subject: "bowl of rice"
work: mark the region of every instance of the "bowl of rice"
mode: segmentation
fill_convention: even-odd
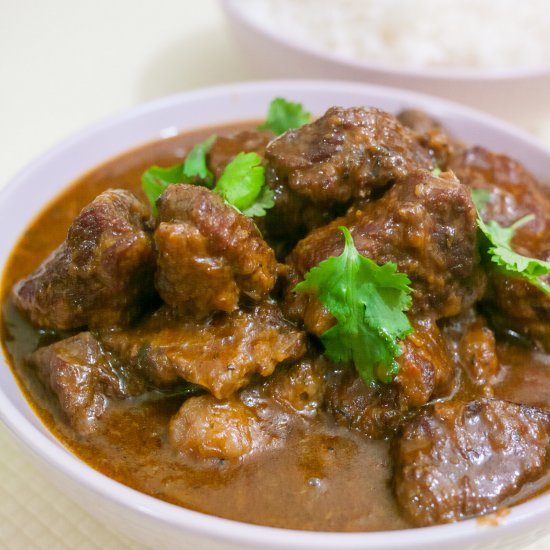
[[[315,0],[222,0],[230,27],[245,53],[247,60],[261,77],[337,78],[403,87],[449,98],[477,107],[535,131],[543,124],[550,125],[550,4],[545,0],[387,0],[334,0],[330,2]]]

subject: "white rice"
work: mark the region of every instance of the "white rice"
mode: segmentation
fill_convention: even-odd
[[[479,68],[499,69],[550,65],[550,0],[241,0],[245,6],[246,12],[262,26],[314,48],[359,61],[372,61],[412,67]]]

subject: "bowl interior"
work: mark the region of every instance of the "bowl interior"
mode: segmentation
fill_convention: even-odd
[[[43,206],[78,176],[100,163],[133,147],[174,133],[199,127],[248,119],[262,118],[271,99],[278,96],[301,102],[317,116],[331,105],[349,106],[368,105],[394,112],[407,108],[423,109],[437,118],[453,133],[466,142],[480,144],[511,155],[522,161],[540,178],[550,179],[550,153],[533,139],[512,127],[472,110],[427,96],[399,90],[342,82],[318,81],[273,81],[225,86],[182,94],[147,104],[105,121],[70,138],[31,164],[4,188],[0,196],[0,264],[4,265],[20,234]],[[373,547],[400,548],[405,541],[410,548],[434,547],[445,541],[464,543],[472,537],[477,540],[490,539],[495,533],[473,520],[452,525],[398,532],[357,534],[309,533],[253,526],[212,517],[171,505],[127,488],[89,468],[69,452],[47,431],[28,405],[3,358],[0,370],[0,417],[27,448],[55,468],[64,472],[82,486],[162,523],[173,525],[190,532],[213,534],[220,539],[269,548],[359,548],[369,544]],[[538,522],[550,509],[550,495],[544,495],[515,508],[502,521],[501,528],[513,531]]]

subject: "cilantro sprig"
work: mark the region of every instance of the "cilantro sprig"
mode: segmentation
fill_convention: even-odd
[[[274,134],[278,135],[282,134],[288,130],[294,128],[298,128],[311,121],[311,114],[305,110],[301,103],[291,102],[281,97],[273,99],[270,104],[268,111],[266,122],[258,126],[260,130],[264,129],[271,130]]]
[[[265,170],[262,164],[262,159],[258,154],[241,152],[227,165],[213,190],[218,193],[231,205],[247,216],[265,216],[266,210],[274,206],[274,198],[273,191],[265,184]]]
[[[207,164],[207,155],[217,136],[213,135],[203,142],[196,145],[181,164],[165,168],[153,165],[142,176],[142,188],[150,203],[153,215],[157,215],[156,201],[169,185],[183,183],[205,186],[222,195],[226,202],[245,215],[252,217],[265,216],[267,210],[275,205],[273,191],[265,184],[265,172],[261,157],[255,153],[239,153],[226,167],[215,186],[214,177]],[[312,115],[304,110],[302,104],[288,101],[279,97],[270,102],[266,122],[257,129],[268,129],[278,135],[290,129],[299,127],[310,121]]]
[[[325,347],[325,354],[335,362],[352,362],[366,384],[371,385],[378,381],[389,383],[399,371],[399,365],[395,359],[401,352],[399,341],[411,333],[413,329],[405,313],[412,304],[410,281],[406,274],[397,272],[397,264],[389,262],[381,266],[358,252],[347,227],[340,227],[345,239],[345,246],[341,256],[331,256],[309,271],[302,282],[295,287],[294,291],[314,294],[336,319],[338,323],[322,334],[320,338]]]
[[[214,178],[212,173],[208,168],[206,158],[208,152],[217,137],[213,135],[206,140],[194,146],[184,161],[180,164],[166,168],[157,166],[153,166],[146,170],[142,176],[142,188],[150,203],[154,215],[157,215],[156,201],[159,197],[170,184],[186,183],[191,184],[202,185],[211,188],[213,184]]]
[[[470,194],[471,192],[471,197],[474,204],[478,212],[478,213],[482,213],[487,205],[491,200],[491,193],[489,190],[481,188],[472,188]]]
[[[487,256],[497,270],[511,277],[522,278],[550,297],[550,286],[539,279],[544,275],[550,274],[550,262],[524,256],[514,251],[511,246],[511,241],[516,230],[535,218],[533,214],[525,216],[518,220],[508,227],[503,227],[494,220],[484,222],[478,212],[478,226],[486,241],[484,248]]]
[[[212,136],[205,141],[195,146],[186,158],[183,163],[167,168],[152,166],[142,176],[142,188],[150,202],[153,214],[157,215],[156,201],[169,185],[183,183],[206,186],[222,196],[226,202],[248,217],[265,216],[266,210],[274,206],[274,198],[273,191],[265,184],[265,170],[263,166],[261,157],[255,153],[239,153],[232,161],[228,163],[214,187],[214,177],[207,165],[207,154],[216,137]]]

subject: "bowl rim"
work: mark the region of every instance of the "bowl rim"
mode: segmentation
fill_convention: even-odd
[[[460,67],[456,68],[434,67],[412,67],[373,60],[367,61],[354,59],[341,54],[319,48],[291,38],[285,35],[280,35],[268,25],[263,25],[247,13],[244,2],[240,0],[220,0],[227,16],[236,20],[268,38],[278,44],[304,53],[318,60],[341,66],[352,70],[390,75],[394,77],[406,77],[437,81],[447,80],[454,81],[468,81],[473,83],[519,81],[525,79],[550,76],[550,63],[531,67],[507,68],[470,68]]]
[[[261,526],[222,518],[191,510],[157,499],[112,479],[94,469],[71,452],[58,440],[51,439],[28,420],[0,385],[0,419],[18,440],[37,457],[91,492],[114,502],[120,506],[161,522],[214,540],[245,544],[263,548],[286,549],[352,550],[367,547],[401,550],[404,543],[413,548],[430,548],[448,541],[489,541],[498,533],[514,534],[541,523],[550,511],[550,491],[511,508],[509,514],[499,518],[496,527],[489,522],[475,518],[452,524],[392,531],[360,532],[345,533],[308,531]],[[169,107],[206,98],[211,100],[228,95],[256,94],[271,90],[274,94],[298,92],[318,91],[320,87],[325,91],[376,94],[418,102],[420,108],[448,109],[455,115],[474,119],[496,131],[519,138],[548,157],[550,163],[550,152],[543,145],[523,131],[476,110],[424,94],[389,87],[334,80],[273,80],[245,82],[215,86],[184,92],[145,103],[110,117],[67,138],[38,157],[12,179],[0,192],[0,210],[10,199],[10,195],[43,163],[75,147],[88,138],[124,123]],[[14,377],[4,354],[0,359]]]

